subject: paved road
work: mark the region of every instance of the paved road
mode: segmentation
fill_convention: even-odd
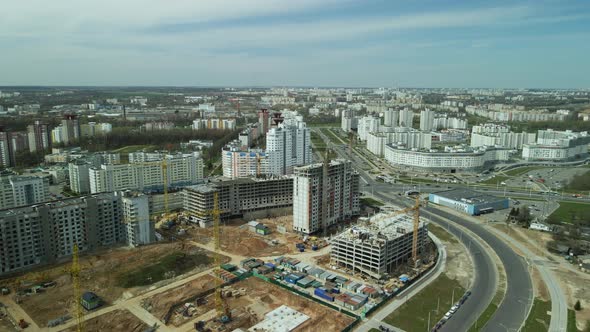
[[[496,293],[497,287],[497,273],[494,261],[492,260],[491,256],[480,242],[469,233],[464,231],[449,220],[438,216],[429,212],[426,216],[431,220],[447,230],[463,243],[468,250],[472,258],[474,264],[475,276],[471,286],[472,294],[464,306],[453,315],[440,331],[446,331],[450,332],[461,331],[467,331],[471,326],[475,324],[478,318],[487,307]],[[376,196],[386,200],[391,199],[391,195],[387,195],[382,193],[375,193]],[[463,294],[455,294],[455,299],[459,299]],[[440,308],[446,312],[451,308]],[[420,211],[424,215],[424,208]],[[408,204],[402,201],[403,206]]]
[[[505,268],[507,280],[507,287],[506,294],[498,309],[488,322],[482,331],[497,332],[495,331],[519,330],[526,319],[533,301],[534,294],[528,266],[523,258],[518,255],[504,242],[481,226],[444,211],[431,207],[421,209],[421,213],[440,216],[451,220],[455,223],[468,229],[487,242],[490,247],[495,251]]]
[[[404,290],[384,307],[371,316],[371,318],[364,321],[360,326],[356,328],[356,332],[364,332],[368,331],[372,328],[377,328],[382,325],[391,329],[390,325],[383,323],[384,319],[390,314],[435,280],[445,270],[447,258],[447,253],[441,241],[433,234],[429,232],[429,235],[437,247],[438,251],[438,259],[435,267],[419,279],[408,288]],[[393,331],[402,331],[398,328],[394,328]],[[432,325],[436,324],[434,321]]]
[[[493,229],[489,229],[497,235],[516,247],[528,258],[528,263],[535,265],[548,289],[551,297],[552,312],[549,329],[550,332],[565,332],[567,328],[567,301],[559,283],[559,282],[553,274],[544,257],[540,257],[536,255],[524,245],[519,242],[508,235]],[[524,237],[529,241],[532,242],[528,237]]]

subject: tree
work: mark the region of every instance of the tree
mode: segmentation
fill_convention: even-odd
[[[574,308],[576,311],[580,311],[581,309],[581,304],[579,300],[577,300],[574,306]]]

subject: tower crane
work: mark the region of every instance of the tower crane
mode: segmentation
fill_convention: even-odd
[[[161,166],[162,170],[163,182],[164,203],[164,209],[167,216],[169,212],[168,195],[168,167],[166,158],[165,155],[162,161]]]
[[[385,215],[373,220],[373,222],[382,220],[398,215],[413,212],[413,228],[412,251],[411,255],[413,265],[418,265],[418,234],[420,219],[420,208],[421,204],[419,196],[416,196],[414,205]]]
[[[73,248],[72,259],[72,264],[70,268],[70,274],[71,274],[74,293],[74,297],[76,309],[76,332],[84,332],[84,310],[82,306],[81,298],[80,275],[81,270],[79,262],[79,248],[77,244],[74,244]]]

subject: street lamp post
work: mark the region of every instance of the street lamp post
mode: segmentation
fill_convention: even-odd
[[[459,288],[460,290],[460,287],[456,286],[453,288],[452,294],[452,298],[451,305],[454,305],[455,301],[454,303],[454,295],[455,289]]]

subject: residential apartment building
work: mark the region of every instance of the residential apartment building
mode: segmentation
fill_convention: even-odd
[[[413,120],[414,114],[412,110],[405,108],[406,109],[402,109],[399,113],[399,127],[403,127],[412,128],[413,124]]]
[[[384,155],[385,145],[392,143],[403,144],[409,148],[430,149],[432,142],[432,134],[418,131],[408,128],[397,127],[393,128],[394,132],[375,132],[367,134],[367,149],[374,154],[381,157]]]
[[[196,130],[204,129],[225,130],[234,130],[236,127],[236,118],[202,118],[200,119],[195,119],[193,122],[192,128]]]
[[[184,209],[189,213],[191,222],[197,223],[202,227],[209,227],[213,219],[211,213],[214,206],[214,194],[218,195],[218,206],[221,211],[221,218],[227,218],[242,215],[247,212],[273,208],[291,207],[293,203],[293,177],[276,177],[263,179],[244,178],[236,179],[218,178],[206,184],[186,187],[183,191],[184,197]]]
[[[425,109],[421,111],[420,116],[420,130],[423,131],[432,131],[434,128],[435,112],[429,109]]]
[[[468,125],[467,119],[452,117],[443,116],[441,117],[435,117],[433,123],[433,130],[448,129],[467,129]]]
[[[76,115],[65,115],[63,120],[61,122],[61,141],[66,144],[66,145],[79,139],[81,131],[79,121]]]
[[[0,176],[0,209],[6,209],[34,204],[48,201],[50,199],[49,190],[49,179],[44,177],[8,175],[10,176]]]
[[[181,187],[195,184],[199,182],[203,179],[203,163],[202,159],[198,153],[186,155],[167,155],[163,161],[155,161],[136,163],[113,165],[103,164],[98,167],[93,167],[89,169],[90,193],[109,192],[123,190],[156,191],[163,190],[165,180],[168,187]],[[166,172],[164,173],[164,164],[166,168]]]
[[[81,252],[91,251],[101,248],[124,244],[133,245],[149,243],[143,240],[154,238],[153,227],[146,227],[145,213],[139,211],[144,209],[143,205],[134,206],[132,201],[125,203],[127,208],[123,210],[122,193],[105,193],[93,195],[66,199],[61,201],[35,205],[0,211],[0,276],[44,264],[53,263],[60,259],[72,256],[73,245],[77,244]],[[132,227],[128,223],[138,223],[138,227]],[[129,228],[133,229],[133,233],[129,233]],[[144,232],[153,232],[148,235]]]
[[[414,228],[413,227],[413,217],[405,214],[390,216],[383,214],[378,214],[364,222],[348,228],[331,240],[331,250],[330,255],[331,263],[348,269],[355,273],[359,272],[370,276],[374,278],[379,279],[396,270],[399,266],[407,265],[407,261],[411,259]],[[424,252],[427,244],[428,231],[426,223],[421,219],[418,228],[418,254]]]
[[[391,108],[388,108],[388,109],[384,111],[384,120],[383,125],[386,126],[391,127],[395,127],[398,125],[399,121],[399,110],[395,110]]]
[[[522,158],[528,161],[542,160],[561,161],[565,161],[586,156],[588,155],[588,145],[590,142],[590,135],[586,132],[556,131],[550,130],[539,130],[537,134],[537,139],[536,143],[523,144]]]
[[[488,107],[476,106],[467,106],[466,111],[467,113],[488,118],[494,121],[507,122],[526,122],[549,121],[563,121],[569,116],[562,113],[550,113],[545,110],[529,110],[529,111],[510,109],[506,109],[498,110],[498,108],[494,108],[489,105],[485,105]]]
[[[52,145],[51,136],[51,132],[47,124],[37,120],[34,124],[27,126],[28,143],[30,152],[42,151],[51,149],[51,143]]]
[[[305,123],[301,121],[294,124],[287,122],[281,124],[277,127],[271,128],[266,135],[266,153],[268,160],[268,174],[277,176],[293,174],[293,167],[308,164],[312,162],[312,154],[310,134],[310,130],[306,127]]]
[[[375,116],[366,116],[358,119],[358,136],[360,140],[365,141],[369,133],[376,132],[380,132],[380,119]]]
[[[5,167],[5,168],[14,166],[13,151],[11,141],[11,136],[9,132],[5,132],[0,126],[0,166]]]
[[[346,109],[348,110],[343,110],[341,114],[341,130],[347,133],[354,129],[358,129],[358,120],[355,116],[354,111],[350,109]]]
[[[352,166],[352,162],[345,160],[340,159],[330,161],[328,165],[320,163],[295,168],[293,183],[293,229],[304,234],[311,234],[342,221],[347,220],[360,213],[359,196],[359,176]],[[326,170],[327,174],[323,175]]]
[[[123,224],[126,240],[128,245],[134,247],[151,243],[155,241],[155,232],[154,223],[150,222],[149,215],[150,217],[149,200],[150,196],[141,194],[134,192],[127,191],[121,193],[121,207],[123,215]]]
[[[492,146],[499,146],[505,148],[518,149],[522,149],[524,144],[534,143],[536,138],[536,134],[523,132],[519,133],[509,132],[501,132],[499,133],[484,134],[474,133],[471,136],[471,147]]]
[[[385,146],[384,156],[387,161],[393,165],[411,169],[415,171],[448,173],[471,172],[477,172],[493,166],[496,163],[500,161],[508,161],[510,149],[480,147],[482,148],[472,148],[463,146],[455,147],[447,147],[443,150],[429,150],[409,149],[402,144],[396,144],[392,143]]]
[[[221,155],[222,159],[223,176],[231,179],[247,177],[264,176],[269,175],[268,166],[268,159],[266,153],[260,149],[242,149],[238,140],[237,142],[233,142],[223,147]]]

